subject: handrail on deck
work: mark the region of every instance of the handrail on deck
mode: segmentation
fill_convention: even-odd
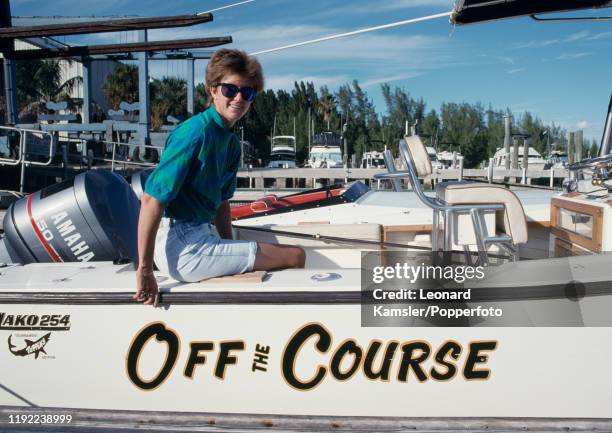
[[[19,135],[19,151],[17,159],[7,158],[0,158],[0,160],[6,161],[10,165],[21,165],[20,176],[20,187],[19,192],[23,193],[25,178],[25,168],[30,165],[41,166],[47,166],[52,163],[55,152],[55,137],[50,132],[38,130],[5,126],[0,126],[0,130],[16,131]],[[27,144],[27,138],[28,134],[44,137],[45,135],[49,136],[49,149],[48,160],[45,162],[36,161],[28,159]]]

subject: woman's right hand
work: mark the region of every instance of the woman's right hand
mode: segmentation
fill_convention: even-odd
[[[151,271],[147,271],[140,268],[137,271],[137,289],[135,294],[133,297],[136,301],[141,302],[145,305],[152,305],[155,307],[159,306],[160,293],[154,273]]]
[[[163,205],[156,199],[146,193],[141,197],[141,204],[138,227],[138,250],[139,262],[138,269],[136,273],[136,292],[133,298],[145,305],[152,305],[157,307],[159,303],[160,295],[157,283],[153,271],[155,240],[163,211]]]

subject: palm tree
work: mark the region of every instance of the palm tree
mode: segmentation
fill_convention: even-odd
[[[158,130],[166,121],[168,115],[181,119],[185,118],[187,114],[187,85],[186,80],[175,77],[164,77],[160,80],[155,79],[150,85],[151,99],[151,125],[154,130]]]
[[[204,83],[197,83],[195,90],[195,99],[194,103],[195,107],[194,107],[196,112],[204,111],[210,104],[210,99]]]
[[[138,101],[138,68],[136,65],[126,64],[120,64],[112,73],[107,76],[103,88],[106,99],[115,110],[119,109],[120,102],[125,101],[131,103]]]
[[[47,59],[45,60],[25,61],[17,63],[17,87],[19,104],[22,108],[19,114],[20,121],[36,122],[37,115],[46,111],[45,103],[49,102],[68,101],[68,106],[72,111],[75,107],[83,102],[69,96],[76,86],[82,82],[82,77],[78,76],[74,77],[63,82],[61,80],[61,66],[59,61],[55,59]],[[68,60],[69,63],[73,62]]]
[[[325,94],[320,100],[317,109],[318,113],[323,115],[324,120],[327,124],[327,130],[330,131],[330,123],[332,115],[336,108],[336,98],[330,94]]]

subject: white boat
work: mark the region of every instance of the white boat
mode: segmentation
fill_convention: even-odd
[[[379,151],[369,151],[363,153],[362,157],[361,168],[386,168],[383,153]]]
[[[227,414],[251,414],[353,417],[495,417],[608,418],[608,401],[602,398],[612,383],[600,370],[612,353],[612,347],[600,343],[612,337],[612,328],[583,326],[609,326],[612,272],[607,254],[510,262],[489,268],[484,278],[464,284],[474,295],[464,308],[501,310],[509,323],[542,327],[499,327],[499,317],[471,318],[452,330],[441,327],[448,317],[429,318],[419,314],[424,304],[372,303],[364,301],[364,289],[370,287],[363,270],[387,269],[393,254],[374,249],[308,247],[306,269],[216,279],[184,285],[156,271],[162,294],[162,309],[144,307],[133,300],[135,276],[133,266],[119,261],[13,264],[5,266],[0,273],[0,334],[9,343],[0,354],[3,370],[0,404],[18,413],[21,407],[193,412],[210,414],[212,420]],[[602,251],[612,250],[612,212],[605,197],[594,199],[584,195],[554,197],[557,219],[548,217],[555,240],[586,251],[594,245]],[[9,214],[19,220],[17,211],[30,212],[43,239],[56,239],[52,249],[63,254],[62,243],[68,240],[57,227],[66,221],[56,203],[75,197],[92,225],[91,212],[83,205],[82,190],[63,188],[54,194],[35,195],[30,204]],[[397,206],[415,193],[365,192],[351,213],[369,208],[369,215],[394,222],[402,214],[432,214],[426,206]],[[583,390],[579,402],[555,391],[561,379],[566,389]],[[28,244],[40,254],[49,254],[40,238]],[[577,375],[565,374],[574,365],[595,365]],[[401,227],[399,233],[430,231],[428,227]],[[412,310],[408,316],[396,316],[402,306]],[[570,356],[556,356],[567,347],[574,348]],[[534,205],[532,216],[536,221],[539,207]],[[456,226],[461,233],[467,226]]]
[[[182,284],[156,271],[162,294],[162,308],[146,308],[132,300],[135,282],[133,266],[133,234],[129,234],[136,203],[123,183],[105,178],[92,186],[86,176],[33,195],[10,208],[4,224],[17,235],[3,254],[35,257],[38,263],[18,264],[14,259],[0,270],[0,336],[8,341],[0,356],[3,373],[0,388],[5,427],[23,413],[39,416],[47,410],[101,409],[120,417],[127,410],[147,411],[134,425],[155,428],[159,413],[176,412],[176,432],[193,426],[184,413],[201,413],[198,428],[217,429],[218,419],[233,420],[232,429],[321,430],[436,430],[504,431],[520,429],[609,431],[612,425],[608,400],[612,379],[606,373],[612,352],[610,318],[612,269],[608,253],[612,248],[612,211],[609,193],[566,192],[561,194],[492,191],[488,185],[476,188],[469,208],[453,190],[472,189],[464,184],[443,184],[435,193],[423,194],[417,176],[433,169],[422,157],[428,153],[405,158],[409,173],[399,173],[388,163],[389,180],[408,175],[415,192],[357,192],[353,201],[312,210],[308,223],[329,214],[330,221],[319,219],[319,226],[331,226],[331,207],[345,207],[340,216],[352,223],[379,224],[384,241],[362,251],[354,246],[368,238],[349,239],[349,248],[307,247],[307,268]],[[437,235],[468,258],[476,240],[478,260],[489,254],[492,262],[482,277],[470,278],[462,287],[475,297],[444,305],[401,302],[403,267],[391,266],[390,244],[399,244],[414,233],[424,236],[404,251],[428,244],[438,251]],[[522,219],[530,238],[539,232],[552,257],[512,261],[504,249],[489,250],[489,243],[509,247],[518,233],[500,233],[507,218],[511,226]],[[609,157],[584,162],[581,169],[606,188]],[[382,275],[392,280],[386,290],[398,297],[379,304],[371,284]],[[276,219],[276,225],[297,216],[295,208]],[[423,256],[399,256],[417,268]],[[275,424],[281,415],[292,415],[294,424]],[[116,217],[107,204],[111,199],[125,218]],[[445,283],[440,293],[458,293],[455,285]],[[449,321],[451,311],[469,315],[458,321]],[[512,196],[518,200],[522,212],[511,211]],[[429,315],[430,306],[447,314]],[[478,17],[491,6],[479,4]],[[473,313],[493,309],[491,317]],[[107,259],[96,262],[88,251]],[[498,252],[507,256],[494,266]],[[378,305],[384,314],[374,322]],[[325,234],[315,233],[314,240],[324,240]],[[502,310],[506,327],[495,313]],[[103,189],[115,184],[119,193]],[[459,267],[451,267],[455,283]],[[400,240],[384,237],[399,232]]]
[[[460,161],[464,158],[461,154],[457,152],[445,151],[437,152],[437,160],[442,164],[443,168],[456,168],[460,165]]]
[[[541,155],[537,150],[530,146],[528,150],[528,168],[534,170],[544,170],[547,165],[547,161],[543,159]],[[504,148],[498,148],[494,154],[493,161],[495,167],[505,167],[506,162],[506,158],[511,160],[514,149],[514,146],[510,146],[509,154],[507,156]],[[518,158],[519,168],[523,168],[524,150],[524,146],[519,146],[518,151]]]
[[[269,161],[267,165],[268,168],[296,168],[296,140],[295,136],[274,136],[271,140],[271,149]]]
[[[426,146],[426,149],[430,159],[432,167],[435,170],[441,169],[445,168],[443,164],[438,160],[438,157],[437,152],[434,147],[430,146]]]
[[[566,169],[569,162],[567,153],[560,151],[552,151],[547,159],[547,168],[562,169]]]
[[[344,164],[341,147],[341,137],[332,132],[322,132],[324,133],[314,134],[313,139],[313,143],[309,151],[308,161],[306,162],[305,166],[315,168],[341,168]]]

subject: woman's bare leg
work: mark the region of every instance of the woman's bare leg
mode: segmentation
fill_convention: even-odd
[[[263,243],[258,242],[258,248],[253,270],[272,270],[290,268],[304,268],[305,262],[305,252],[301,247],[288,245]]]

